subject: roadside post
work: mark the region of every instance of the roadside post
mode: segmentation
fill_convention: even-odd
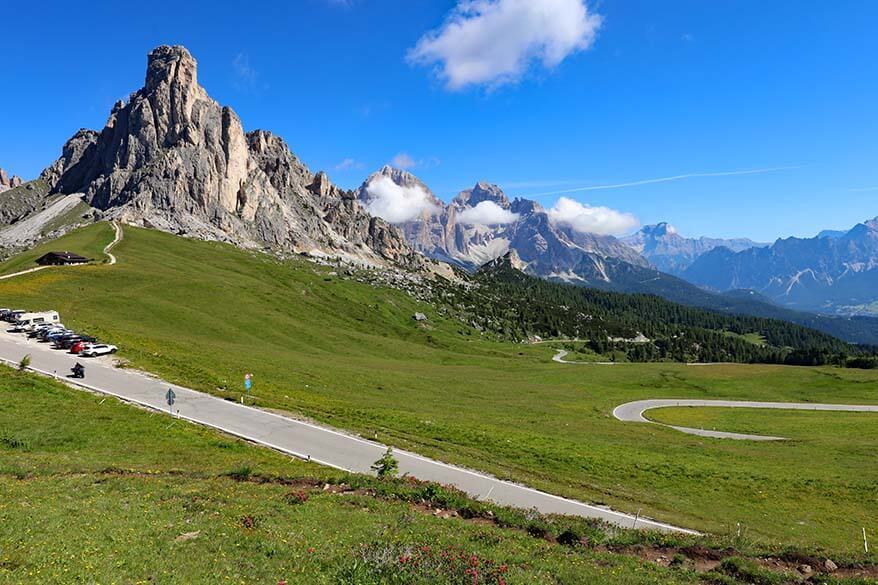
[[[169,412],[173,417],[173,405],[175,404],[175,400],[176,396],[173,390],[169,388],[166,394],[166,400],[169,407]]]

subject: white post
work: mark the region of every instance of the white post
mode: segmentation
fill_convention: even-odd
[[[868,555],[869,550],[867,538],[867,535],[865,527],[862,528],[864,547],[865,551]]]
[[[636,528],[636,525],[639,518],[641,512],[641,508],[638,508],[638,510],[635,516],[632,528]]]

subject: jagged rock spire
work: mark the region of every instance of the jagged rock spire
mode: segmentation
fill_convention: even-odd
[[[144,87],[114,107],[102,132],[80,131],[66,144],[61,158],[43,173],[53,192],[82,192],[89,203],[114,217],[178,233],[288,251],[348,256],[356,260],[420,264],[420,260],[395,229],[373,218],[322,175],[315,176],[288,148],[283,139],[263,130],[245,133],[236,112],[215,102],[198,82],[197,63],[188,50],[179,46],[160,46],[148,55]]]

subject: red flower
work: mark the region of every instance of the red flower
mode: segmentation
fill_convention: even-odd
[[[315,548],[311,547],[309,547],[307,551],[309,554],[313,554],[315,552]]]

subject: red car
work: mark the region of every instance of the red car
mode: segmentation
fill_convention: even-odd
[[[72,354],[78,354],[84,349],[86,345],[89,345],[84,341],[81,340],[74,343],[70,348],[69,352]]]

